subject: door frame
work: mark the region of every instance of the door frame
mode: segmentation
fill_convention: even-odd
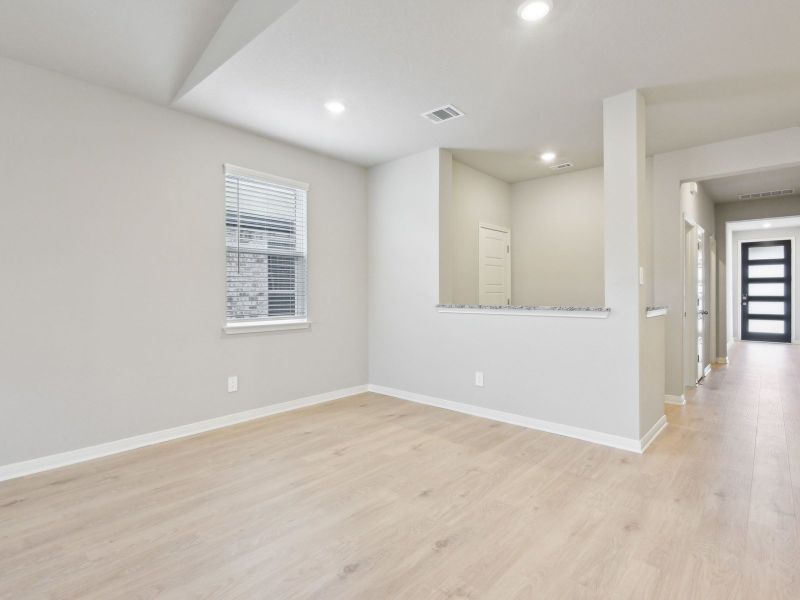
[[[477,243],[478,253],[478,288],[477,292],[478,304],[480,304],[481,292],[482,287],[481,274],[481,229],[487,229],[501,232],[506,234],[508,239],[507,257],[506,264],[506,273],[507,291],[508,305],[511,304],[512,289],[511,274],[511,232],[510,228],[496,225],[484,222],[479,222],[477,232],[478,239]]]
[[[683,381],[684,387],[693,387],[697,385],[697,362],[694,358],[697,354],[697,342],[696,309],[697,297],[696,284],[697,254],[696,250],[697,230],[698,225],[684,213],[683,218],[683,258],[682,262],[683,280],[683,325],[682,329],[683,337]],[[694,251],[688,251],[691,247]]]
[[[790,307],[790,321],[789,342],[775,342],[779,343],[796,343],[795,331],[796,325],[796,305],[797,299],[794,290],[795,281],[794,272],[796,268],[797,252],[797,240],[795,236],[787,236],[779,235],[775,237],[755,237],[751,239],[737,240],[736,245],[737,256],[736,261],[737,272],[733,273],[731,294],[732,306],[736,308],[732,311],[733,321],[738,324],[738,335],[732,339],[745,342],[754,340],[743,340],[742,335],[742,311],[741,302],[743,277],[744,273],[742,261],[742,247],[744,243],[790,241],[790,281],[789,285]]]
[[[717,351],[718,331],[717,315],[718,293],[719,279],[718,274],[717,242],[716,238],[713,234],[709,239],[709,283],[708,287],[709,297],[709,334],[710,338],[709,343],[709,353],[708,358],[710,364],[715,364],[719,360]]]
[[[709,263],[713,258],[710,248],[715,238],[711,232],[706,230],[685,213],[683,213],[683,242],[682,247],[683,295],[682,358],[682,376],[684,387],[696,387],[702,377],[698,378],[698,363],[702,360],[704,376],[716,358],[711,356],[712,348],[711,341],[712,327],[704,323],[703,336],[703,355],[698,361],[697,342],[697,251],[698,229],[703,231],[704,237],[703,251],[704,255],[704,310],[708,310],[709,324],[715,321],[716,315],[715,308],[712,304],[712,295],[710,291],[717,283],[710,278],[713,271]],[[692,236],[692,252],[687,252],[689,234]]]

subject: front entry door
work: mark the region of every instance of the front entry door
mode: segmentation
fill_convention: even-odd
[[[741,270],[742,274],[741,303],[741,339],[754,341],[791,342],[791,287],[791,243],[787,240],[742,243]]]

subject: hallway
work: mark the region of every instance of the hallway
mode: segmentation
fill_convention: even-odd
[[[688,393],[686,406],[666,406],[669,423],[668,435],[660,441],[675,445],[682,458],[672,486],[676,504],[688,499],[694,506],[684,517],[697,521],[692,525],[701,533],[685,550],[695,558],[686,563],[685,569],[710,584],[715,578],[720,587],[712,597],[727,598],[737,571],[741,572],[743,588],[737,590],[741,598],[797,598],[800,593],[800,523],[797,516],[800,503],[800,345],[737,342],[730,351],[730,365],[717,365],[699,387]],[[688,582],[693,578],[687,572],[683,574]]]

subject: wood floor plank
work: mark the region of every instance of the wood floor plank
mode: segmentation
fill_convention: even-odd
[[[512,600],[551,598],[588,599],[798,599],[800,572],[800,347],[741,343],[734,346],[730,365],[716,368],[683,406],[667,406],[669,426],[643,456],[369,393],[0,484],[0,600],[143,599],[428,599],[469,598]]]

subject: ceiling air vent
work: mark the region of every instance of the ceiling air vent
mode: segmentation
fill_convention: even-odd
[[[770,191],[744,194],[738,196],[739,200],[749,200],[792,195],[794,193],[794,189],[782,189]]]
[[[436,124],[464,116],[464,113],[454,106],[452,105],[446,105],[422,114],[423,117]]]
[[[555,171],[559,171],[568,169],[574,167],[573,163],[569,162],[564,162],[554,165],[550,166],[550,169]]]

